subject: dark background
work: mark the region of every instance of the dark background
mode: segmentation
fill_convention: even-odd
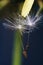
[[[41,24],[40,22],[38,26],[39,29],[34,29],[34,30],[31,34],[30,32],[29,44],[30,42],[30,47],[28,53],[28,58],[27,59],[23,56],[22,55],[22,60],[23,64],[21,65],[43,65],[43,19],[40,20]],[[0,65],[11,65],[12,57],[13,44],[14,38],[14,31],[8,30],[10,29],[5,29],[3,25],[2,24],[3,22],[7,22],[3,19],[0,19]],[[37,10],[38,9],[37,4],[34,8],[35,13],[34,11],[35,14]],[[28,35],[24,35],[24,43],[24,45],[26,41],[25,40],[26,38],[27,40],[26,36]],[[41,13],[43,16],[43,11]],[[35,5],[35,4],[34,3],[34,5]]]

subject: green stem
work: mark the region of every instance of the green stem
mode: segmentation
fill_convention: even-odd
[[[22,46],[21,48],[22,40],[21,35],[18,29],[15,33],[15,41],[14,42],[15,46],[14,44],[13,55],[13,61],[12,65],[21,65],[21,61],[22,51]]]

